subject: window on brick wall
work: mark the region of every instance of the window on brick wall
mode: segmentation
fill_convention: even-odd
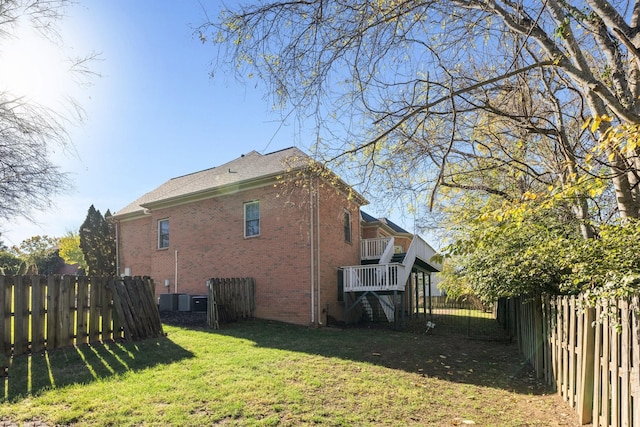
[[[169,219],[163,219],[158,221],[158,249],[165,249],[169,247]]]
[[[259,201],[253,201],[244,204],[244,209],[245,237],[249,237],[258,236],[260,233],[260,208]]]
[[[343,214],[343,218],[344,236],[345,242],[351,243],[351,216],[350,212],[345,210]]]

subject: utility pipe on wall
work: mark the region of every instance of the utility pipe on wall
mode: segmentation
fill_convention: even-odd
[[[175,274],[174,281],[175,285],[174,286],[175,292],[177,295],[178,291],[178,250],[175,250]]]
[[[317,234],[316,238],[317,250],[316,254],[317,260],[317,283],[316,281],[317,289],[317,314],[318,324],[322,325],[321,293],[321,279],[320,259],[321,255],[320,246],[320,239],[321,235],[320,230],[320,203],[319,184],[318,187],[318,191],[316,194],[316,220]]]
[[[311,172],[309,178],[309,190],[310,196],[309,200],[310,206],[310,251],[311,271],[310,275],[311,301],[311,324],[315,324],[315,319],[314,315],[315,311],[314,292],[315,292],[314,287],[315,273],[314,269],[315,265],[314,252],[314,212],[313,205],[314,207],[313,194],[313,182]]]
[[[118,225],[119,225],[118,221],[114,221],[115,229],[115,247],[116,269],[116,275],[120,277],[120,265],[119,246],[119,230]]]

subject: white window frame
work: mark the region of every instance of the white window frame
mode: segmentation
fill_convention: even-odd
[[[157,245],[158,249],[168,249],[170,240],[169,238],[170,234],[170,227],[169,220],[170,219],[167,218],[158,220],[157,225]],[[167,226],[166,234],[162,234],[162,224],[166,224]],[[166,245],[163,246],[164,241],[162,237],[166,235]]]
[[[260,236],[261,230],[261,223],[260,204],[259,200],[253,200],[255,201],[245,202],[243,205],[244,219],[243,223],[244,233],[244,238],[251,238]],[[247,216],[248,206],[258,205],[258,215],[257,219],[253,218],[248,220]],[[249,235],[249,221],[257,221],[257,232]]]

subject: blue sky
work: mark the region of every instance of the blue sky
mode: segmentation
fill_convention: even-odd
[[[59,25],[65,44],[65,54],[80,56],[96,51],[101,58],[91,67],[100,74],[90,87],[72,89],[73,94],[86,111],[85,123],[70,130],[75,150],[64,153],[58,149],[54,155],[55,162],[70,174],[75,187],[67,194],[56,198],[56,206],[50,211],[35,215],[37,225],[20,219],[1,226],[2,239],[6,244],[14,245],[33,235],[63,236],[67,230],[77,231],[91,203],[104,213],[108,209],[116,211],[171,178],[222,164],[252,150],[265,153],[296,145],[304,149],[304,131],[287,122],[282,126],[279,114],[274,112],[265,96],[265,88],[259,85],[238,83],[233,75],[218,71],[214,79],[210,78],[211,63],[216,53],[212,45],[204,45],[193,35],[193,28],[204,21],[205,14],[198,0],[108,0],[81,0],[67,10],[67,17]],[[204,2],[211,19],[219,12],[219,2]],[[412,225],[392,217],[411,232]],[[369,213],[380,214],[370,206]],[[54,85],[67,88],[57,80]]]

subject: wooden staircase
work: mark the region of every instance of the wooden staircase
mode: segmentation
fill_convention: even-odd
[[[345,310],[345,319],[348,314],[357,304],[361,305],[370,320],[385,319],[390,322],[395,321],[395,302],[398,293],[403,294],[415,262],[419,261],[428,265],[429,271],[441,271],[441,265],[432,259],[436,252],[423,239],[415,235],[406,253],[394,253],[394,237],[379,239],[364,239],[361,243],[361,266],[354,266],[342,267],[342,283],[345,294],[350,292],[356,301],[351,305],[346,303]]]

